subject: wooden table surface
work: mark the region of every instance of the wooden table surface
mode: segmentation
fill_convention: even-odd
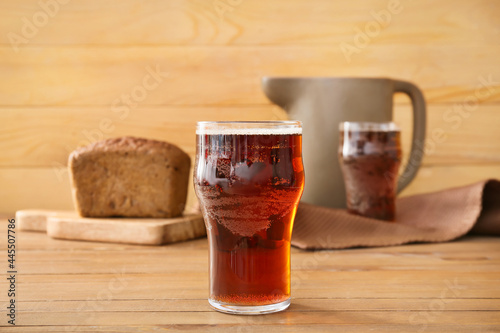
[[[17,251],[16,300],[17,307],[16,328],[8,326],[4,310],[8,300],[6,278],[1,278],[2,332],[129,332],[168,331],[172,330],[222,332],[332,332],[500,332],[500,238],[468,237],[454,242],[437,244],[420,244],[383,248],[314,252],[292,250],[292,304],[286,312],[261,316],[238,316],[219,313],[212,310],[207,303],[208,288],[207,241],[203,239],[159,247],[53,240],[42,233],[18,232],[16,240]],[[7,262],[6,245],[7,221],[4,217],[0,225],[4,262]]]

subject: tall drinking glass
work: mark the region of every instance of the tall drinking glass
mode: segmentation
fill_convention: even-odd
[[[201,205],[206,225],[209,244],[210,287],[209,294],[209,304],[218,311],[237,314],[260,314],[281,311],[290,305],[290,244],[293,222],[304,185],[304,173],[302,161],[302,132],[301,123],[297,121],[269,121],[265,122],[199,122],[197,126],[197,150],[194,177],[195,190]]]

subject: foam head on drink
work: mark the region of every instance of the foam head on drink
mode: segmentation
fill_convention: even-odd
[[[195,165],[195,187],[204,215],[210,247],[210,299],[229,304],[244,305],[262,305],[278,303],[290,298],[290,240],[295,212],[303,190],[304,182],[301,147],[302,143],[301,128],[273,129],[217,129],[197,132],[197,161]]]

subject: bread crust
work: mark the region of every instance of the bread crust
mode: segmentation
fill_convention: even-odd
[[[69,166],[73,197],[76,208],[80,215],[86,217],[108,217],[112,216],[168,218],[181,215],[185,207],[191,162],[189,156],[175,145],[161,141],[132,137],[121,137],[100,141],[73,151],[69,157]]]

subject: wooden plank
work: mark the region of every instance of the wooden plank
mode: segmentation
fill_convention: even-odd
[[[186,250],[175,254],[151,253],[147,259],[141,260],[145,252],[131,252],[128,257],[118,251],[112,251],[108,256],[105,252],[99,255],[108,262],[96,261],[92,253],[88,251],[72,253],[66,256],[51,252],[32,252],[22,258],[25,263],[23,274],[69,274],[73,273],[86,274],[106,274],[115,272],[118,266],[120,272],[135,274],[139,274],[150,265],[149,273],[165,274],[176,270],[184,272],[191,271],[197,271],[206,267],[206,258],[198,258],[197,253]],[[334,254],[321,252],[316,254],[293,253],[292,270],[307,271],[312,269],[323,270],[327,272],[368,272],[375,269],[393,270],[396,264],[407,270],[435,271],[439,273],[443,269],[453,270],[457,272],[467,272],[467,268],[456,264],[475,265],[478,272],[497,272],[500,259],[475,253],[469,257],[452,256],[443,258],[425,255],[393,255],[382,252],[378,254],[373,254],[368,258],[363,257],[363,254],[351,255]],[[53,261],[45,259],[49,255],[54,257]],[[155,262],[162,262],[162,265],[155,265]],[[71,261],[78,257],[78,262]],[[51,261],[55,265],[48,265]],[[495,251],[499,251],[498,245]],[[371,262],[375,258],[377,262]],[[204,254],[209,252],[205,249]]]
[[[15,216],[15,225],[18,231],[33,231],[46,232],[47,224],[47,217],[49,214],[54,215],[59,214],[63,214],[65,211],[51,211],[41,210],[37,210],[30,209],[26,210],[22,210],[16,211]],[[73,210],[74,211],[69,211],[73,214],[77,213]]]
[[[477,166],[448,166],[424,167],[420,169],[415,180],[399,195],[405,196],[442,190],[454,187],[462,186],[483,180],[492,178],[496,179],[500,179],[500,164],[491,164],[493,165]]]
[[[409,324],[409,319],[412,314],[405,311],[398,312],[378,311],[370,311],[368,316],[364,311],[331,311],[326,313],[322,312],[282,312],[271,316],[249,317],[231,316],[213,311],[209,312],[190,312],[188,316],[181,313],[156,311],[144,313],[139,315],[135,311],[123,312],[111,312],[101,311],[88,315],[84,313],[52,312],[42,313],[19,313],[18,321],[26,325],[65,325],[70,322],[74,325],[105,325],[111,323],[119,323],[123,325],[162,325],[207,324],[211,325],[220,324],[253,324],[264,325],[284,321],[289,325],[300,324],[333,324],[342,325],[355,323],[376,325],[382,322],[386,324]],[[500,311],[446,311],[433,313],[434,320],[442,325],[467,324],[475,323],[485,325],[500,325]]]
[[[69,181],[65,167],[54,166],[53,168],[0,168],[0,183],[3,189],[0,193],[0,212],[6,213],[12,216],[15,211],[25,209],[73,210],[73,207]],[[473,165],[435,166],[423,167],[419,172],[415,180],[400,194],[404,196],[441,190],[452,187],[466,185],[489,178],[500,178],[500,164],[493,164],[489,165]],[[197,201],[193,186],[189,185],[187,206],[189,210],[196,205]]]
[[[347,276],[353,271],[359,276],[369,276],[370,272],[377,269],[390,271],[390,274],[381,274],[386,278],[393,274],[395,270],[405,270],[412,271],[416,275],[426,274],[442,279],[447,277],[441,270],[453,271],[454,276],[466,274],[468,268],[456,264],[471,265],[486,278],[490,273],[498,277],[500,260],[490,259],[485,257],[451,260],[436,258],[422,257],[417,259],[406,257],[385,256],[385,261],[376,256],[363,259],[359,257],[344,257],[336,255],[319,255],[320,259],[314,259],[314,255],[306,254],[306,258],[301,258],[301,254],[293,254],[292,268],[293,272],[308,272],[303,274],[297,273],[299,279],[309,274],[312,269],[325,271],[324,275],[317,273],[314,279],[328,279],[334,276],[340,277]],[[145,253],[130,255],[129,260],[125,255],[114,252],[109,256],[101,254],[108,262],[96,261],[91,254],[77,253],[65,258],[58,255],[52,261],[43,259],[54,253],[32,253],[22,259],[25,264],[23,268],[23,274],[70,274],[74,273],[83,274],[111,274],[117,271],[124,274],[140,274],[146,270],[151,274],[166,274],[173,271],[180,272],[201,272],[203,276],[208,269],[205,256],[199,258],[197,254],[176,255],[180,258],[171,258],[166,254],[151,254],[150,258],[141,260]],[[407,274],[403,272],[396,274],[401,280]],[[168,279],[174,279],[180,277],[170,273]],[[369,262],[376,258],[377,262]],[[208,250],[203,252],[208,256]],[[397,264],[402,268],[395,268]],[[74,258],[79,260],[73,263]],[[415,261],[414,267],[410,264]]]
[[[401,1],[394,12],[388,12],[388,2],[383,0],[368,0],[358,1],[355,7],[349,2],[321,0],[306,2],[298,0],[288,1],[285,7],[279,0],[263,1],[237,1],[221,3],[200,0],[194,1],[172,0],[167,3],[157,0],[142,3],[132,0],[121,1],[119,6],[104,4],[98,0],[70,2],[51,9],[52,17],[31,36],[26,36],[30,45],[62,44],[67,45],[97,44],[102,45],[149,45],[154,44],[177,45],[265,45],[272,44],[287,45],[352,43],[357,28],[364,30],[368,21],[377,24],[376,13],[386,12],[391,17],[379,17],[378,32],[369,43],[374,45],[387,44],[407,44],[409,38],[417,45],[495,45],[499,40],[497,18],[500,13],[500,8],[495,0],[478,0],[472,6],[468,0],[453,1],[449,0],[436,2],[429,0],[415,2]],[[38,0],[19,0],[14,3],[5,2],[0,5],[0,31],[16,33],[22,37],[23,16],[33,23],[33,15],[43,10]],[[9,44],[9,38],[5,32],[0,39],[1,44]],[[75,22],[87,22],[91,14],[92,25],[75,24]]]
[[[122,136],[132,136],[145,137],[169,142],[178,146],[190,155],[193,163],[196,150],[195,130],[197,121],[234,120],[282,120],[287,118],[285,112],[277,106],[265,105],[264,106],[196,107],[176,107],[146,108],[142,107],[132,110],[126,114],[114,112],[110,107],[88,108],[81,107],[69,109],[65,108],[24,108],[18,109],[12,108],[0,109],[0,124],[5,129],[0,132],[0,150],[5,153],[0,161],[0,167],[21,166],[66,166],[69,154],[76,148],[107,138]],[[102,126],[103,121],[109,122],[110,126]]]
[[[349,283],[349,274],[356,274],[360,279],[373,277],[374,283],[384,283],[395,278],[402,282],[425,274],[429,278],[420,282],[427,285],[431,277],[436,280],[438,285],[446,279],[460,278],[468,281],[480,275],[480,283],[490,280],[494,283],[500,268],[500,241],[496,238],[484,239],[482,243],[469,241],[435,244],[409,245],[397,247],[372,249],[359,249],[344,251],[307,252],[295,250],[292,255],[292,270],[294,278],[301,280],[326,280],[334,278]],[[138,247],[125,249],[120,246],[112,247],[94,243],[93,250],[78,249],[79,243],[74,243],[76,248],[71,251],[52,250],[40,251],[29,250],[24,247],[44,237],[44,234],[22,233],[18,237],[19,246],[23,251],[18,255],[23,264],[23,275],[26,281],[37,284],[52,280],[45,275],[58,274],[57,283],[84,283],[88,279],[105,283],[117,276],[127,275],[132,280],[144,278],[154,284],[162,282],[155,280],[174,281],[187,272],[191,272],[190,277],[180,282],[188,284],[198,281],[196,285],[205,281],[205,275],[208,268],[206,256],[208,252],[206,239],[179,245],[160,248]],[[148,277],[142,273],[147,270]],[[314,276],[308,276],[315,270]]]
[[[127,243],[143,245],[160,245],[185,241],[206,236],[206,231],[204,222],[201,214],[185,214],[180,217],[165,219],[145,219],[119,218],[121,219],[101,218],[97,219],[59,216],[49,216],[47,220],[47,235],[53,238],[60,239],[92,241],[106,242]]]
[[[500,240],[493,238],[486,243],[468,241],[437,244],[433,244],[434,254],[420,249],[427,249],[428,245],[408,245],[394,248],[358,249],[354,249],[347,251],[325,251],[313,252],[297,250],[292,251],[293,260],[292,268],[304,270],[321,267],[332,272],[332,262],[336,265],[339,271],[348,271],[355,267],[362,268],[366,271],[375,267],[392,269],[392,263],[402,265],[411,260],[408,269],[412,267],[416,270],[435,270],[440,271],[440,267],[454,266],[457,262],[468,263],[475,263],[487,270],[495,270],[494,266],[500,259]],[[206,239],[195,242],[190,242],[191,246],[179,246],[155,249],[150,247],[131,247],[124,250],[123,246],[112,247],[94,243],[92,249],[78,248],[78,242],[73,242],[75,249],[69,253],[62,253],[58,250],[47,249],[43,251],[33,249],[28,246],[32,240],[39,240],[46,235],[40,234],[33,235],[29,232],[21,232],[19,238],[23,251],[26,251],[27,261],[32,265],[42,265],[49,260],[43,258],[47,256],[54,256],[56,261],[71,261],[76,255],[80,260],[82,265],[93,264],[95,251],[102,252],[100,256],[122,266],[127,258],[139,260],[146,253],[151,254],[144,262],[159,260],[184,270],[195,270],[194,266],[202,262],[203,258],[191,263],[183,263],[181,254],[192,259],[201,251],[207,253],[208,249]],[[48,267],[48,272],[71,273],[69,267],[74,264],[69,263],[67,267],[62,267],[60,271],[52,267]],[[126,272],[141,273],[135,266],[125,265],[124,269],[131,268]],[[103,271],[95,272],[89,271],[88,274],[113,272],[102,263]],[[163,266],[154,268],[155,272],[160,273],[170,272]],[[465,270],[468,268],[457,266],[457,270]],[[30,271],[25,271],[24,274],[35,274]],[[168,258],[162,259],[166,252]],[[315,262],[307,262],[313,258]],[[84,266],[79,271],[84,272]],[[370,254],[369,259],[364,256]],[[376,257],[376,262],[371,261]],[[483,254],[484,250],[489,254]],[[74,263],[75,267],[79,263]]]
[[[79,326],[61,325],[29,326],[30,332],[46,332],[48,331],[57,333],[70,332],[95,332],[112,333],[135,332],[149,332],[157,330],[182,330],[182,332],[214,332],[218,333],[251,332],[267,331],[274,332],[289,332],[300,333],[307,332],[328,333],[332,332],[351,333],[374,332],[389,332],[396,333],[417,331],[422,329],[427,333],[486,332],[498,332],[498,325],[472,324],[452,324],[442,325],[431,322],[422,322],[413,324],[409,323],[405,324],[387,324],[382,319],[380,323],[363,324],[349,323],[340,325],[336,324],[321,324],[321,318],[318,323],[312,324],[305,324],[283,325],[283,323],[267,324],[261,327],[258,322],[254,323],[232,324],[224,324],[210,325],[206,324],[162,325],[135,325],[131,326],[105,325],[83,325]],[[18,332],[20,328],[5,327],[4,332]],[[325,313],[326,316],[332,313]],[[437,318],[432,317],[433,320]]]
[[[497,127],[500,122],[500,105],[483,104],[469,111],[461,104],[438,105],[430,103],[427,110],[427,130],[425,143],[418,146],[420,153],[424,153],[423,166],[435,166],[469,164],[495,164],[500,162],[500,132]],[[394,112],[394,121],[402,127],[403,165],[408,160],[412,138],[412,112],[410,106],[396,105]]]
[[[405,256],[411,259],[416,256],[425,256],[429,255],[440,256],[444,251],[449,255],[444,257],[443,255],[442,260],[448,260],[450,256],[457,259],[462,258],[479,258],[484,257],[484,252],[488,253],[488,257],[496,258],[495,254],[500,252],[495,238],[480,236],[468,236],[452,242],[432,244],[432,252],[428,251],[427,244],[417,244],[389,247],[375,249],[361,248],[338,252],[345,253],[351,252],[360,254],[373,253],[380,255],[386,255]],[[117,244],[108,244],[89,242],[58,240],[50,239],[41,233],[23,233],[18,240],[22,242],[23,252],[27,253],[31,251],[43,252],[46,251],[68,251],[72,252],[87,251],[97,252],[104,251],[109,253],[114,252],[134,252],[149,253],[152,247],[144,246]],[[199,250],[208,251],[206,238],[177,244],[173,247],[168,247],[168,253],[174,256],[179,256],[195,250]],[[323,253],[338,253],[337,249],[319,252],[312,257],[314,257]],[[7,219],[14,216],[3,216],[0,220],[0,227],[2,222],[7,224]],[[291,248],[292,253],[300,253],[303,251],[293,247]],[[0,228],[0,234],[5,236],[7,228]],[[0,249],[6,249],[5,243],[0,243]]]
[[[417,298],[431,299],[440,297],[444,294],[448,298],[474,299],[479,298],[496,299],[500,298],[500,288],[498,284],[499,271],[486,271],[479,269],[475,272],[460,271],[451,265],[442,268],[442,271],[435,271],[435,266],[427,271],[418,269],[412,270],[405,267],[394,269],[372,267],[370,271],[352,269],[343,271],[329,269],[325,265],[305,272],[292,267],[292,276],[291,285],[293,298],[317,298],[328,299],[359,298],[363,299],[380,298],[410,299]],[[183,270],[177,265],[171,269],[177,273],[157,273],[157,269],[152,269],[145,274],[127,272],[125,267],[122,272],[116,263],[110,263],[111,268],[106,271],[116,270],[115,274],[89,274],[73,268],[71,274],[60,272],[48,274],[40,270],[40,274],[31,274],[29,270],[17,272],[21,279],[23,294],[18,295],[19,301],[38,301],[46,299],[54,299],[68,301],[102,298],[102,295],[112,293],[112,300],[171,299],[181,298],[192,299],[205,299],[208,294],[208,265],[200,265],[197,271],[190,269]],[[478,264],[466,263],[473,268],[480,268]],[[206,257],[206,253],[199,252],[198,257]],[[30,264],[30,268],[40,268]],[[95,271],[102,269],[96,265]],[[7,286],[7,282],[2,281],[2,285]],[[393,267],[400,267],[397,262]],[[87,271],[92,269],[87,266]],[[145,272],[147,268],[142,267]]]
[[[459,271],[467,271],[469,267],[457,265],[457,263],[470,264],[477,264],[476,270],[493,271],[500,270],[500,266],[494,267],[500,260],[500,240],[493,238],[485,244],[478,242],[457,242],[438,244],[433,244],[433,249],[437,252],[427,252],[420,249],[427,249],[429,245],[408,245],[394,248],[356,249],[345,251],[324,251],[314,252],[295,250],[292,254],[292,268],[300,270],[323,269],[330,272],[344,272],[351,271],[355,268],[359,271],[369,271],[375,268],[392,270],[396,264],[405,269],[442,271],[441,269],[453,267]],[[24,274],[50,274],[54,273],[69,274],[74,268],[80,273],[86,273],[93,274],[114,272],[114,268],[105,266],[112,263],[119,266],[127,273],[140,274],[142,266],[152,264],[151,273],[168,273],[175,269],[183,271],[195,271],[199,265],[206,265],[206,258],[195,258],[199,252],[208,253],[207,239],[198,240],[198,244],[187,245],[180,247],[174,246],[153,248],[149,247],[132,247],[125,250],[120,246],[114,248],[95,243],[93,250],[75,248],[72,252],[47,249],[43,251],[26,249],[24,245],[28,246],[34,240],[38,240],[46,236],[42,234],[33,234],[29,232],[21,232],[18,239],[23,250],[27,254],[20,253],[26,263]],[[65,263],[59,267],[44,267],[46,263],[51,261]],[[95,265],[96,271],[86,271],[88,265]],[[101,260],[95,261],[95,251],[99,251]],[[162,265],[153,265],[154,261],[162,262]],[[146,259],[141,260],[145,253],[149,254]],[[182,258],[188,258],[193,261],[185,262]],[[70,262],[77,257],[79,262]],[[34,269],[40,266],[40,270]]]
[[[286,113],[276,106],[264,105],[263,106],[191,107],[140,108],[131,112],[125,119],[121,119],[119,114],[113,112],[108,108],[74,108],[70,110],[66,108],[10,108],[0,109],[0,122],[5,128],[0,134],[0,149],[3,153],[3,157],[0,161],[0,167],[42,167],[65,166],[70,152],[80,146],[106,138],[129,135],[144,137],[167,141],[176,144],[190,155],[194,164],[195,150],[195,132],[196,120],[266,120],[286,119]],[[467,118],[460,116],[455,110],[453,105],[430,104],[428,108],[428,134],[423,165],[500,163],[500,132],[497,125],[500,121],[500,104],[481,104],[477,109],[464,114]],[[412,126],[411,106],[397,105],[394,112],[395,120],[402,128],[404,159],[405,161],[410,149]],[[111,123],[111,127],[102,127],[103,118]],[[182,118],[177,117],[182,113]]]
[[[292,298],[292,305],[288,311],[293,312],[299,312],[312,311],[311,308],[319,308],[323,311],[369,311],[373,310],[386,311],[418,310],[427,308],[432,299],[419,298],[413,299],[404,299],[404,303],[399,299],[388,299],[380,298],[364,299],[342,298],[333,299],[315,298]],[[145,312],[161,310],[167,312],[174,312],[211,311],[207,299],[140,299],[138,300],[112,300],[106,303],[106,307],[107,311],[119,312],[130,311]],[[81,307],[81,302],[75,301],[55,300],[50,302],[30,301],[22,301],[23,306],[20,312],[45,312],[49,311],[68,312],[76,312],[78,311],[89,312],[96,310],[89,307]],[[463,310],[478,311],[488,311],[500,309],[500,299],[477,299],[447,298],[442,301],[448,304],[440,311],[459,311]]]
[[[62,239],[131,244],[146,245],[160,245],[190,240],[206,236],[205,224],[201,214],[186,213],[179,217],[171,218],[91,218],[81,217],[74,211],[30,210],[16,211],[16,221],[18,230],[29,231],[41,231],[53,238]]]
[[[67,168],[58,166],[51,168],[0,168],[0,182],[2,189],[0,192],[0,212],[8,213],[13,218],[15,211],[25,209],[42,209],[65,210],[70,210],[74,209],[71,192],[71,188]]]
[[[485,257],[484,252],[488,253],[487,258],[496,258],[500,255],[498,239],[494,237],[468,235],[452,242],[438,243],[432,243],[432,251],[428,251],[428,244],[420,243],[397,246],[374,248],[358,248],[346,250],[326,250],[318,252],[312,252],[314,257],[326,254],[354,254],[363,255],[367,253],[384,256],[398,256],[411,258],[421,256],[435,256],[445,260],[456,258],[456,260],[470,258],[479,260]],[[21,232],[20,239],[24,252],[39,252],[66,251],[70,249],[72,253],[102,251],[108,253],[116,252],[121,253],[150,253],[155,247],[120,244],[106,244],[90,242],[57,240],[45,237],[43,233],[33,232]],[[177,256],[188,253],[192,253],[199,250],[208,251],[207,239],[200,239],[188,242],[180,243],[166,249],[161,248],[162,253],[166,251],[171,254]],[[305,252],[297,248],[292,247],[292,254]],[[9,216],[4,215],[0,222],[6,224]],[[6,245],[2,242],[0,249],[7,249]],[[7,227],[4,232],[0,232],[5,238]]]
[[[269,104],[261,90],[260,81],[261,76],[340,76],[391,77],[411,81],[422,88],[429,103],[456,102],[462,103],[466,98],[475,97],[477,87],[489,86],[480,90],[480,102],[500,101],[500,67],[495,65],[500,55],[500,46],[452,46],[448,47],[407,45],[399,46],[369,46],[361,52],[356,60],[348,63],[342,51],[336,46],[292,47],[146,47],[126,47],[112,48],[86,47],[30,47],[28,52],[15,53],[8,47],[0,47],[0,72],[10,79],[0,82],[0,100],[2,106],[99,106],[112,107],[117,110],[131,108],[126,105],[197,105]],[[123,94],[133,96],[131,103],[123,99]]]

